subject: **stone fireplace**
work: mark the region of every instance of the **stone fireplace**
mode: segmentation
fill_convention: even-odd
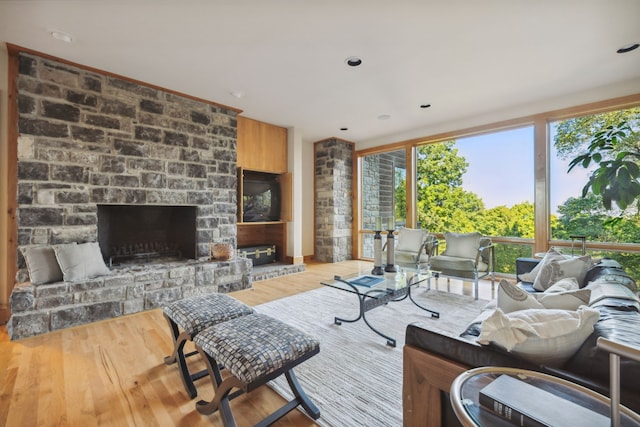
[[[20,332],[17,337],[32,335],[73,325],[157,307],[165,302],[191,295],[251,287],[251,264],[242,258],[228,262],[208,262],[211,242],[224,242],[236,247],[237,230],[236,225],[237,198],[236,147],[237,111],[221,106],[39,56],[20,52],[18,81],[18,248],[76,242],[99,242],[105,259],[114,263],[143,254],[171,255],[174,260],[160,265],[142,256],[139,265],[115,268],[113,276],[81,284],[65,283],[31,285],[24,275],[25,263],[19,250],[18,256],[19,280],[11,299],[12,316],[7,329]]]

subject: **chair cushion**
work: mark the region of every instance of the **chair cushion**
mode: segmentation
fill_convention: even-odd
[[[304,357],[319,352],[319,341],[296,328],[264,314],[258,313],[237,318],[207,328],[194,338],[194,342],[245,384],[249,384],[278,370],[287,366],[293,367],[298,360],[302,361]]]
[[[211,294],[182,299],[169,304],[163,308],[163,312],[179,326],[193,337],[206,328],[227,320],[254,313],[254,309],[243,303],[227,295],[218,293]]]
[[[431,269],[438,271],[447,271],[451,270],[456,271],[467,271],[474,272],[474,259],[466,259],[444,255],[439,255],[431,257],[430,264]],[[477,265],[477,270],[483,272],[488,270],[488,265],[481,261]]]
[[[467,233],[461,233],[445,232],[444,234],[446,242],[446,249],[442,254],[451,257],[469,258],[475,260],[480,244],[481,234],[477,232]]]

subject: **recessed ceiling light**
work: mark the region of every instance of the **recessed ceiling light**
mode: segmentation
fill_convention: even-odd
[[[346,127],[342,127],[341,126],[340,131],[346,131],[349,129]]]
[[[380,120],[387,120],[391,118],[392,117],[388,114],[382,114],[377,117]]]
[[[355,67],[356,67],[362,64],[362,60],[360,58],[353,56],[352,57],[348,57],[345,61],[345,62],[348,66]]]
[[[432,107],[431,106],[431,104],[422,104],[421,103],[420,108],[424,109]]]
[[[616,52],[620,54],[625,53],[627,53],[637,49],[640,45],[639,43],[634,43],[622,47],[617,50]]]
[[[233,96],[239,99],[244,97],[244,92],[237,90],[233,90],[229,93]]]
[[[58,40],[68,43],[72,43],[73,39],[73,38],[70,34],[55,30],[52,30],[50,33],[51,37]]]

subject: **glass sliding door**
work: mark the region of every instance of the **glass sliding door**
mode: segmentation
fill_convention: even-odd
[[[406,226],[406,156],[405,149],[363,156],[361,160],[361,195],[362,217],[361,222],[363,231],[361,252],[363,258],[373,258],[373,234],[365,231],[374,231],[379,225],[385,231],[391,223],[395,228]]]

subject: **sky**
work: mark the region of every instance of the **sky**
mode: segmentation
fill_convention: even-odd
[[[512,130],[458,139],[456,145],[459,150],[459,154],[466,158],[469,163],[467,173],[463,176],[464,188],[477,194],[484,202],[486,208],[504,205],[510,207],[518,203],[526,201],[533,202],[534,192],[533,137],[533,127]],[[568,161],[563,162],[556,158],[555,150],[551,152],[551,211],[556,214],[557,206],[562,204],[570,197],[580,197],[582,189],[588,178],[589,172],[579,166],[567,175]]]

